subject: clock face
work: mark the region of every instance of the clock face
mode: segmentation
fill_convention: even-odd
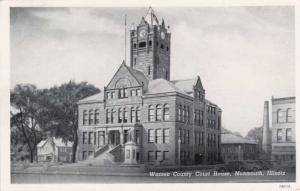
[[[161,32],[161,38],[164,39],[165,39],[165,33],[163,32]]]
[[[146,36],[146,30],[142,30],[139,32],[139,36],[142,38]]]

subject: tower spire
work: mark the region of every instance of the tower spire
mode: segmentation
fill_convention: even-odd
[[[153,25],[159,25],[159,22],[156,16],[152,7],[150,6],[144,18],[146,19],[144,20],[148,22],[148,24]]]

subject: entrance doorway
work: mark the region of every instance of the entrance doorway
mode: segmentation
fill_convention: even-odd
[[[119,145],[120,143],[120,132],[116,130],[112,130],[114,131],[109,131],[109,144],[112,145]]]

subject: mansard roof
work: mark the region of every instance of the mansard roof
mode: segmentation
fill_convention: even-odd
[[[102,102],[103,102],[104,98],[104,94],[102,90],[100,93],[95,94],[91,96],[85,97],[87,98],[81,99],[79,102],[78,100],[78,104],[87,103]]]
[[[225,133],[221,134],[221,143],[224,144],[258,144],[253,141],[239,136],[238,136],[231,133]]]

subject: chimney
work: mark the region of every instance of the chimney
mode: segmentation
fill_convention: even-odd
[[[270,102],[266,101],[264,103],[264,107],[263,124],[263,133],[262,148],[265,154],[266,158],[266,159],[270,159],[271,153],[271,133],[269,123],[269,103]]]

